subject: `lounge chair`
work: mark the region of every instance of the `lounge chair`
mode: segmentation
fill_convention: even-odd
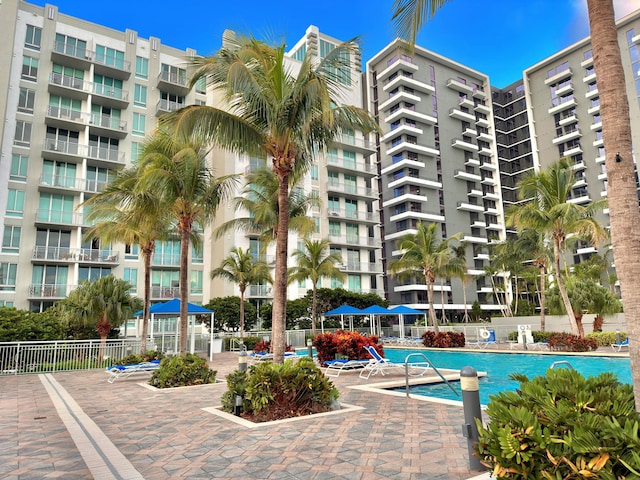
[[[325,362],[326,368],[324,374],[331,377],[337,377],[344,371],[346,371],[364,368],[365,366],[369,364],[370,360],[354,360],[340,359],[336,359]]]
[[[473,347],[485,349],[489,344],[497,344],[494,330],[480,329],[479,332],[480,339],[476,341],[467,341],[466,344]]]
[[[256,353],[252,353],[248,355],[248,359],[250,360],[252,364],[255,364],[266,361],[273,361],[274,355],[271,353],[258,352]],[[297,359],[300,357],[294,352],[284,352],[284,360],[291,359]]]
[[[622,348],[627,347],[625,348],[629,348],[629,338],[628,338],[621,342],[611,344],[612,349],[616,352],[620,352]]]
[[[380,355],[374,347],[370,346],[363,346],[371,356],[372,358],[364,367],[359,376],[361,378],[367,379],[372,375],[380,374],[385,375],[387,371],[394,370],[404,372],[405,367],[405,363],[396,363],[380,356]],[[408,365],[410,369],[408,375],[417,376],[421,376],[426,372],[429,366],[425,364],[413,363]]]
[[[108,381],[108,383],[114,383],[117,379],[130,376],[139,373],[151,374],[160,367],[160,360],[154,360],[149,362],[144,362],[137,364],[123,365],[119,365],[108,367],[106,372],[110,374]]]

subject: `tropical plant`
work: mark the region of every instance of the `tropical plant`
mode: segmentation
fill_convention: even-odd
[[[389,272],[400,279],[424,278],[427,288],[427,296],[429,304],[429,318],[435,332],[439,331],[433,302],[435,280],[440,276],[452,276],[452,270],[461,266],[451,261],[453,254],[451,247],[452,242],[460,237],[459,233],[440,241],[436,232],[438,225],[434,223],[428,224],[418,222],[416,226],[416,233],[411,233],[398,240],[397,247],[402,253],[400,258],[391,263],[389,267]]]
[[[525,375],[515,374],[510,377],[521,383],[516,391],[502,392],[491,397],[485,413],[491,418],[486,427],[478,420],[479,441],[474,448],[483,463],[492,469],[495,478],[516,479],[532,478],[549,479],[597,478],[608,479],[637,478],[640,465],[638,426],[640,415],[635,411],[632,387],[619,382],[613,373],[605,373],[586,379],[575,370],[561,368],[551,370],[530,380]]]
[[[341,105],[342,73],[351,67],[349,60],[357,51],[357,39],[339,45],[321,59],[306,55],[294,71],[287,66],[286,45],[270,46],[254,38],[236,35],[231,32],[225,35],[222,48],[212,57],[193,57],[194,74],[191,81],[192,85],[204,77],[211,88],[220,94],[226,105],[222,108],[207,106],[189,106],[165,118],[183,132],[201,131],[221,147],[271,160],[273,169],[278,179],[278,222],[276,230],[276,257],[272,327],[272,339],[274,346],[274,361],[280,363],[284,361],[289,213],[289,191],[292,178],[299,178],[308,168],[315,154],[325,150],[343,129],[358,130],[365,132],[377,130],[375,119],[365,110],[352,106]]]
[[[135,311],[141,308],[142,304],[141,300],[130,295],[131,284],[112,275],[108,275],[91,282],[85,281],[69,294],[67,298],[58,302],[62,314],[71,322],[77,321],[94,326],[101,339],[99,358],[104,358],[107,337],[112,328],[118,327],[125,321],[130,318]]]
[[[65,325],[58,316],[54,307],[48,309],[44,312],[38,313],[2,306],[0,309],[0,342],[6,342],[56,340],[61,340],[66,338],[65,331]]]
[[[544,170],[527,176],[520,182],[519,191],[521,199],[533,199],[522,204],[512,206],[507,212],[507,224],[516,226],[518,230],[531,229],[545,232],[553,246],[555,281],[565,306],[573,335],[579,335],[579,328],[564,283],[560,261],[567,244],[568,235],[589,241],[593,244],[598,244],[608,238],[606,230],[593,216],[604,207],[604,200],[599,200],[584,206],[568,201],[575,182],[573,169],[564,158]]]
[[[279,216],[279,205],[278,201],[279,189],[279,183],[278,178],[274,172],[269,170],[257,170],[245,176],[245,185],[240,196],[233,199],[235,210],[241,212],[249,212],[248,216],[235,218],[224,223],[216,229],[215,235],[218,239],[231,230],[239,230],[253,233],[257,233],[263,251],[276,240],[276,233]],[[314,231],[316,225],[314,220],[309,215],[309,210],[320,205],[319,196],[305,193],[303,189],[296,188],[295,177],[290,180],[289,202],[289,231],[304,236]]]
[[[632,375],[635,388],[636,407],[640,411],[640,299],[638,282],[640,278],[640,245],[637,241],[637,233],[640,229],[640,210],[638,206],[636,175],[636,166],[633,160],[630,110],[615,18],[613,0],[587,0],[594,69],[597,73],[603,141],[606,146],[605,165],[607,172],[609,221],[617,274],[625,307],[625,316],[631,340]],[[394,0],[393,16],[399,36],[410,40],[410,44],[414,46],[418,30],[449,0]]]
[[[146,351],[147,334],[150,315],[149,311],[151,300],[151,263],[157,241],[167,237],[170,232],[170,220],[167,215],[167,210],[161,207],[155,189],[138,189],[136,186],[141,174],[141,169],[135,166],[118,171],[117,176],[107,184],[103,191],[93,196],[80,205],[89,208],[85,218],[94,225],[86,230],[84,237],[90,239],[98,237],[105,243],[119,242],[129,245],[139,245],[143,261],[144,277],[143,312],[141,338],[141,351]]]
[[[469,322],[470,318],[468,311],[466,292],[466,287],[472,279],[474,277],[469,274],[466,256],[466,251],[468,246],[468,242],[460,242],[460,244],[452,247],[455,256],[455,260],[459,265],[457,278],[459,279],[462,285],[463,301],[463,312],[464,310],[463,320],[466,324]]]
[[[244,305],[245,291],[248,285],[271,280],[268,264],[262,261],[255,261],[254,256],[249,250],[244,250],[240,247],[232,247],[229,254],[224,258],[219,266],[210,272],[211,279],[222,278],[238,285],[240,293],[240,337],[244,337],[245,318],[244,313]]]
[[[364,347],[371,346],[383,357],[384,355],[384,346],[378,343],[378,338],[374,336],[366,336],[356,331],[342,330],[338,330],[334,333],[329,332],[318,334],[314,337],[313,342],[316,350],[319,363],[323,365],[327,362],[335,359],[337,355],[341,355],[343,358],[351,360],[362,360],[369,359],[370,356]]]
[[[206,360],[195,354],[188,353],[183,356],[174,356],[170,358],[164,358],[161,362],[160,367],[154,371],[150,380],[149,384],[158,388],[171,388],[214,383],[218,372],[209,368]]]
[[[165,209],[175,222],[180,238],[180,271],[179,275],[180,295],[180,332],[179,353],[185,355],[187,348],[188,318],[188,289],[189,247],[191,243],[200,247],[201,240],[198,230],[212,220],[220,204],[229,197],[235,185],[236,176],[216,177],[207,164],[208,147],[204,137],[195,129],[183,135],[183,131],[173,132],[160,128],[156,134],[145,142],[139,164],[141,173],[137,186],[138,192],[155,191],[158,199],[158,208]]]
[[[210,300],[204,307],[215,311],[214,323],[211,327],[216,331],[223,329],[229,331],[239,331],[240,327],[240,297],[236,296],[228,296],[224,297],[217,297]],[[257,308],[245,299],[243,305],[245,329],[250,329],[255,325],[257,314]],[[210,318],[207,316],[204,320],[208,322]]]
[[[294,250],[292,256],[296,263],[294,267],[290,268],[288,272],[289,283],[310,279],[312,284],[312,305],[311,309],[312,335],[316,335],[317,292],[318,281],[322,278],[341,280],[345,279],[345,274],[339,270],[335,265],[343,260],[338,253],[328,253],[330,242],[328,239],[314,240],[308,238],[304,240],[304,248]]]

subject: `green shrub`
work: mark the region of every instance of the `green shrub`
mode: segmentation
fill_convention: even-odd
[[[137,364],[143,362],[149,362],[153,360],[162,360],[164,357],[164,353],[160,351],[153,351],[149,350],[144,355],[140,354],[130,354],[122,359],[112,361],[112,365],[128,365]]]
[[[259,342],[263,341],[263,337],[251,336],[246,336],[242,338],[242,339],[248,351],[254,349]],[[231,351],[233,346],[237,347],[237,343],[240,339],[240,337],[224,337],[224,343],[226,351]],[[231,344],[233,340],[234,345]]]
[[[557,332],[543,331],[531,331],[532,337],[534,342],[548,342],[549,337]],[[518,331],[513,331],[508,334],[508,341],[518,341]]]
[[[269,421],[329,411],[333,402],[338,398],[338,391],[311,359],[304,357],[296,361],[285,361],[283,365],[265,362],[252,366],[245,372],[237,371],[227,376],[228,389],[222,396],[222,406],[225,411],[233,412],[236,394],[243,396],[243,405],[242,416],[257,422]]]
[[[616,332],[593,332],[586,335],[586,337],[595,340],[599,346],[604,346],[609,347],[611,344],[616,343]],[[624,341],[627,337],[626,332],[620,332],[620,341]]]
[[[476,453],[484,464],[492,469],[495,478],[514,479],[568,479],[599,478],[608,480],[638,478],[640,470],[640,441],[638,437],[638,426],[640,415],[635,409],[632,386],[621,384],[611,372],[586,379],[576,371],[560,368],[529,380],[524,374],[512,374],[511,378],[520,382],[519,390],[511,392],[503,392],[491,397],[486,412],[490,419],[486,428],[478,421],[479,440],[475,447]]]
[[[186,356],[175,356],[170,358],[166,358],[161,361],[160,368],[154,372],[149,382],[149,384],[158,388],[167,388],[214,383],[217,372],[209,368],[206,360],[194,354],[186,354]]]

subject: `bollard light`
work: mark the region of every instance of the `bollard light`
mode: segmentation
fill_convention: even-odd
[[[247,354],[246,347],[245,349],[243,344],[242,349],[239,353],[238,362],[238,370],[241,371],[246,371],[247,369]]]
[[[240,416],[242,409],[243,400],[241,396],[236,394],[235,399],[235,405],[234,412],[235,416]]]
[[[313,342],[311,338],[308,338],[306,342],[308,351],[308,354],[309,358],[313,358]]]
[[[621,333],[619,329],[616,329],[616,343],[619,344],[621,343]]]
[[[479,438],[476,419],[481,421],[482,417],[479,396],[479,385],[477,371],[473,367],[467,366],[460,369],[460,384],[462,392],[462,398],[464,415],[463,436],[467,438],[469,457],[469,466],[471,470],[480,471],[484,470],[479,458],[474,455],[474,446],[477,442]]]

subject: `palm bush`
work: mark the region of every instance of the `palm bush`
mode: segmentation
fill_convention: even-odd
[[[640,440],[637,433],[640,414],[635,410],[632,386],[619,382],[614,374],[608,372],[586,379],[576,371],[569,369],[555,369],[530,380],[523,374],[512,374],[511,378],[521,383],[517,391],[502,392],[492,397],[486,411],[490,419],[486,428],[478,421],[479,440],[475,447],[476,453],[484,464],[493,469],[494,477],[509,479],[570,479],[597,478],[610,480],[640,477]]]
[[[209,368],[206,360],[194,354],[187,353],[185,356],[177,356],[163,359],[158,370],[154,372],[149,382],[149,384],[158,388],[169,388],[214,383],[217,373],[216,371]]]

